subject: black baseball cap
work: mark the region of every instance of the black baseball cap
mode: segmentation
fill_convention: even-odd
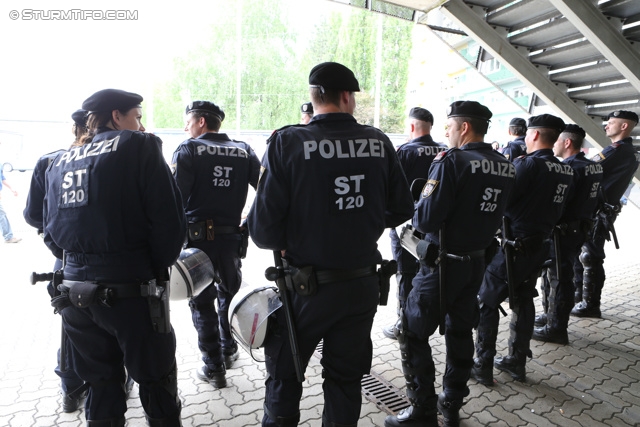
[[[447,108],[447,117],[468,117],[482,120],[488,122],[492,116],[492,112],[485,106],[475,101],[455,101]]]

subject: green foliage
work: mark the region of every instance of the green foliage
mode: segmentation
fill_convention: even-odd
[[[193,100],[202,99],[211,100],[222,107],[226,115],[223,130],[236,128],[237,61],[240,54],[241,97],[241,128],[247,130],[269,130],[300,121],[299,105],[308,101],[308,72],[317,63],[328,61],[341,62],[353,70],[359,80],[361,91],[356,97],[358,105],[355,115],[360,123],[373,124],[376,77],[376,44],[379,27],[379,15],[347,6],[336,12],[322,14],[312,13],[314,25],[303,25],[287,12],[295,0],[265,0],[260,2],[244,2],[241,11],[234,2],[222,2],[208,36],[200,40],[186,41],[187,52],[175,59],[171,78],[154,87],[153,114],[155,127],[178,128],[184,126],[184,106]],[[402,133],[406,111],[405,100],[413,23],[385,16],[382,20],[382,61],[380,126],[385,132]],[[241,49],[238,49],[236,23],[241,20]],[[305,14],[304,19],[312,19]]]

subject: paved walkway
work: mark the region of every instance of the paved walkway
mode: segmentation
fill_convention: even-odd
[[[640,262],[637,255],[639,233],[634,231],[640,220],[640,211],[633,207],[625,207],[617,223],[621,250],[607,246],[607,281],[602,305],[603,319],[572,319],[569,328],[570,346],[532,342],[533,359],[527,363],[527,383],[513,382],[508,374],[496,373],[494,387],[486,387],[471,381],[471,394],[462,410],[462,426],[640,426],[640,338],[638,331],[640,308]],[[14,245],[0,243],[0,283],[2,287],[0,302],[0,327],[2,331],[2,345],[0,353],[0,427],[55,426],[75,427],[84,425],[83,411],[65,415],[60,408],[59,381],[53,370],[59,341],[60,319],[52,314],[44,284],[30,286],[27,280],[31,271],[46,272],[52,267],[53,259],[33,230],[20,221],[24,198],[17,201],[4,197],[15,232],[24,241]],[[228,388],[217,390],[195,378],[195,370],[201,363],[187,302],[172,304],[172,320],[178,340],[179,389],[183,405],[183,426],[218,426],[225,427],[258,426],[262,417],[264,367],[244,352],[228,374]],[[404,387],[397,343],[384,337],[380,330],[395,318],[394,288],[388,306],[379,308],[372,333],[374,344],[373,372],[402,391]],[[301,407],[301,426],[321,426],[322,403],[321,370],[318,358],[313,357],[307,370]],[[243,269],[246,282],[254,284],[262,283],[264,270],[271,260],[271,254],[251,247]],[[382,426],[386,413],[372,402],[364,398],[360,426]],[[144,416],[135,386],[128,403],[128,426],[145,426]],[[444,366],[444,340],[436,334],[432,339],[433,352],[440,382]],[[499,354],[504,354],[507,346],[508,318],[502,318],[498,345]],[[388,239],[383,235],[379,247],[388,256]],[[13,172],[8,178],[13,183],[19,181]],[[22,185],[28,187],[26,175],[22,180]]]

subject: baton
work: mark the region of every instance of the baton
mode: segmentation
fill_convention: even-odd
[[[515,296],[513,270],[512,266],[513,258],[513,249],[516,244],[514,240],[509,239],[510,232],[509,223],[509,219],[505,216],[503,216],[502,239],[503,237],[503,248],[505,255],[505,264],[506,268],[508,289],[509,301],[509,308],[513,311],[515,304]]]
[[[562,229],[561,229],[560,225],[556,225],[553,230],[554,249],[555,255],[556,276],[556,280],[560,283],[561,279],[561,256],[560,245],[561,233]]]
[[[445,223],[442,223],[439,233],[440,252],[437,260],[439,272],[440,302],[439,334],[444,336],[446,329],[446,265],[447,253],[445,245]]]
[[[299,352],[296,331],[287,287],[287,283],[291,280],[290,275],[290,271],[285,264],[286,260],[282,259],[280,251],[273,251],[275,267],[269,267],[265,272],[265,277],[270,281],[275,281],[279,291],[282,302],[282,307],[285,313],[285,317],[293,360],[295,370],[297,379],[300,383],[304,381],[304,372],[301,358]]]

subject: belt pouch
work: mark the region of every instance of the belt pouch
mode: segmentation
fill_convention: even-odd
[[[188,233],[189,241],[196,242],[204,240],[205,236],[205,225],[204,221],[200,221],[202,222],[189,223],[188,228]]]
[[[317,282],[315,273],[312,266],[307,266],[302,268],[301,268],[294,272],[291,277],[295,292],[299,295],[304,296],[311,296],[316,294],[317,290]]]
[[[207,240],[212,241],[210,240],[214,240],[214,227],[213,220],[210,219],[206,221],[206,232]]]
[[[69,290],[69,299],[73,305],[79,308],[86,308],[92,305],[97,302],[98,292],[100,288],[99,284],[88,282],[78,282],[73,285]]]

